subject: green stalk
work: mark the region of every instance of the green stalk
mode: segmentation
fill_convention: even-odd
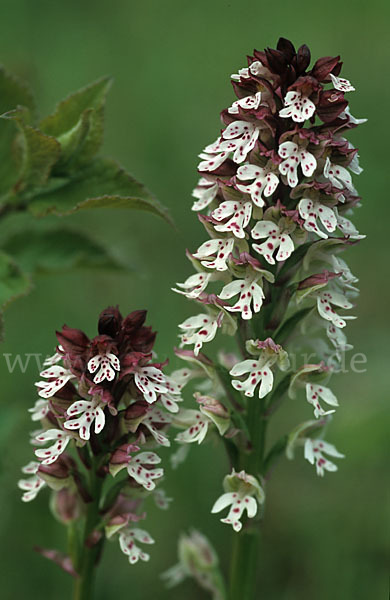
[[[259,528],[246,531],[245,530],[239,533],[234,533],[230,575],[229,596],[229,600],[254,600],[256,589],[256,572],[259,541]]]
[[[100,519],[99,510],[103,482],[103,478],[98,476],[96,472],[96,465],[90,471],[90,489],[92,500],[87,506],[84,530],[81,542],[80,558],[77,571],[79,576],[75,579],[74,600],[91,600],[93,596],[93,591],[95,576],[95,567],[101,551],[104,538],[98,542],[90,546],[87,542],[94,530],[99,524]]]
[[[256,576],[259,547],[260,528],[258,522],[256,527],[244,528],[241,532],[233,534],[233,544],[230,573],[229,600],[254,600],[256,592]],[[241,457],[245,469],[249,474],[258,475],[262,473],[263,465],[267,419],[264,414],[264,407],[265,403],[263,399],[252,398],[248,405],[247,424],[252,445],[251,452]]]

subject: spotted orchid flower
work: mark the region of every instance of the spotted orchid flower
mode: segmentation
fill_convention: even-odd
[[[323,290],[316,292],[317,296],[317,308],[320,316],[324,319],[331,322],[335,327],[342,328],[346,326],[346,319],[351,319],[356,318],[350,316],[342,318],[335,312],[333,305],[346,309],[352,308],[353,304],[342,294],[338,292]]]
[[[237,279],[224,286],[218,297],[223,300],[227,300],[239,294],[239,298],[233,306],[225,306],[225,309],[231,312],[240,312],[243,319],[248,320],[252,318],[252,306],[254,314],[260,311],[264,298],[264,294],[262,289],[258,282],[262,280],[262,275],[251,269],[246,274],[244,279]]]
[[[326,239],[328,238],[328,234],[334,232],[338,223],[338,219],[334,211],[331,207],[325,205],[318,201],[305,198],[302,198],[298,205],[299,214],[304,221],[304,227],[307,231],[316,233],[320,237]],[[318,226],[317,219],[319,219],[328,233],[323,232]]]
[[[42,488],[46,486],[46,484],[44,480],[40,478],[37,474],[40,463],[35,461],[30,461],[27,465],[22,468],[22,472],[32,476],[27,479],[22,479],[18,481],[18,487],[24,491],[22,498],[22,502],[29,502],[33,500],[37,495]]]
[[[211,172],[215,170],[222,165],[225,160],[229,157],[230,152],[231,151],[227,150],[219,153],[212,153],[214,154],[203,152],[198,155],[202,160],[198,165],[198,170],[202,172]]]
[[[268,238],[261,244],[252,244],[252,248],[266,259],[269,264],[275,264],[273,253],[278,249],[276,257],[276,261],[284,261],[291,255],[294,250],[294,244],[292,239],[288,233],[283,228],[271,221],[262,220],[257,222],[251,233],[253,239],[257,239]]]
[[[229,124],[216,141],[206,147],[200,157],[204,159],[198,166],[198,171],[213,171],[224,162],[229,155],[233,153],[232,159],[236,163],[240,163],[244,161],[250,151],[254,148],[259,135],[259,128],[251,122],[236,120]]]
[[[214,229],[219,232],[233,233],[236,237],[241,239],[245,237],[245,229],[249,223],[252,213],[253,206],[251,201],[236,201],[230,200],[222,203],[210,214],[217,222],[228,220],[221,225],[215,225]]]
[[[232,381],[232,385],[235,389],[244,393],[248,397],[253,397],[256,387],[260,382],[259,393],[259,398],[263,398],[265,396],[272,390],[274,377],[272,371],[262,358],[257,359],[248,359],[236,364],[230,371],[230,375],[234,377],[241,376],[249,372],[249,375],[245,381],[234,379]]]
[[[53,396],[61,389],[65,386],[68,381],[74,377],[70,370],[58,365],[53,365],[40,373],[40,376],[48,379],[51,381],[41,381],[34,383],[38,389],[38,393],[41,398],[48,398]]]
[[[166,393],[168,390],[165,384],[165,377],[161,370],[153,366],[147,366],[143,367],[137,366],[134,371],[134,383],[144,396],[144,399],[150,404],[156,402],[158,394]]]
[[[237,178],[242,181],[253,180],[251,184],[245,185],[237,182],[237,189],[243,192],[251,195],[251,198],[254,204],[259,207],[263,207],[265,203],[263,197],[263,193],[266,198],[271,196],[275,191],[279,183],[279,179],[278,175],[267,168],[258,167],[257,165],[247,164],[240,167],[237,171]]]
[[[194,299],[198,298],[207,287],[208,284],[212,275],[211,273],[195,273],[186,279],[186,281],[182,283],[176,283],[176,285],[182,289],[171,288],[176,292],[185,296],[190,299]]]
[[[291,117],[294,122],[301,123],[312,117],[315,111],[315,104],[307,97],[300,92],[296,90],[287,92],[287,93],[284,99],[284,108],[279,111],[279,116],[285,118]]]
[[[170,442],[168,438],[156,425],[163,426],[171,424],[171,416],[161,410],[155,406],[153,406],[152,410],[149,411],[146,417],[142,420],[142,424],[146,427],[153,437],[158,444],[166,447],[170,447]]]
[[[194,258],[198,259],[205,268],[214,269],[218,271],[224,271],[228,269],[227,261],[229,258],[234,246],[235,241],[234,238],[226,238],[222,239],[212,239],[203,243],[193,255]]]
[[[190,426],[184,431],[179,433],[175,438],[176,441],[182,443],[193,443],[197,442],[199,445],[203,441],[207,434],[209,425],[212,422],[208,418],[199,411],[191,409],[182,410],[179,416],[180,420],[180,424],[186,424]]]
[[[337,407],[338,403],[337,399],[333,393],[330,389],[324,386],[318,384],[310,383],[306,383],[306,397],[308,402],[314,406],[314,416],[317,418],[322,417],[335,412],[334,409],[328,411],[324,411],[319,402],[320,398],[325,402],[331,406]]]
[[[155,542],[146,531],[138,528],[125,528],[119,535],[119,539],[120,547],[123,553],[128,556],[130,564],[134,564],[138,562],[138,560],[149,561],[150,555],[144,552],[136,545],[135,541],[147,544],[152,544]]]
[[[264,71],[264,67],[260,61],[253,61],[255,62],[251,63],[249,67],[246,67],[239,70],[237,74],[233,74],[231,75],[231,79],[235,81],[240,81],[241,77],[242,78],[246,79],[250,77],[250,74],[255,75],[259,75]]]
[[[315,464],[316,466],[317,475],[323,476],[326,471],[332,472],[337,471],[337,466],[326,458],[325,458],[323,452],[329,456],[337,458],[344,458],[345,456],[339,452],[337,450],[334,445],[331,444],[322,440],[307,438],[305,442],[304,451],[304,456],[311,464]]]
[[[355,89],[350,82],[346,79],[337,77],[331,73],[330,72],[330,77],[334,86],[336,90],[344,92],[355,91]]]
[[[285,371],[289,366],[288,356],[281,346],[275,343],[270,337],[264,341],[256,340],[248,340],[246,343],[246,348],[249,353],[256,356],[238,363],[230,370],[230,375],[234,377],[241,376],[249,372],[247,379],[243,381],[239,380],[232,380],[232,386],[239,391],[244,392],[245,396],[252,397],[257,386],[260,382],[259,393],[259,397],[262,398],[272,390],[274,377],[271,368],[276,362],[282,371]]]
[[[190,369],[183,368],[175,371],[169,376],[165,376],[165,384],[168,391],[160,396],[160,400],[166,410],[173,413],[177,413],[179,411],[179,407],[178,403],[182,401],[181,392],[183,388],[193,375]]]
[[[39,444],[43,444],[49,441],[55,440],[51,446],[44,448],[39,448],[35,450],[35,455],[40,459],[42,464],[47,465],[54,463],[57,459],[65,450],[71,438],[71,434],[62,430],[53,428],[38,434],[36,440]]]
[[[99,354],[95,356],[88,361],[87,367],[89,372],[93,374],[97,371],[97,372],[93,379],[94,383],[98,384],[105,380],[110,382],[114,380],[116,372],[120,371],[120,362],[117,356],[109,352],[104,353],[106,354]]]
[[[60,352],[56,351],[53,356],[49,356],[44,360],[43,365],[46,366],[51,366],[58,363],[59,362],[63,359],[63,354],[59,353],[64,351],[63,347],[59,344],[58,349]]]
[[[294,142],[286,141],[279,146],[278,153],[283,160],[279,165],[279,170],[281,174],[287,177],[288,185],[293,188],[298,184],[298,177],[297,170],[299,165],[301,166],[302,172],[305,177],[309,177],[312,176],[317,166],[316,158],[308,151]]]
[[[347,338],[343,331],[338,327],[336,327],[331,321],[327,326],[326,330],[327,336],[330,341],[335,348],[335,352],[338,360],[341,360],[341,354],[353,348],[353,346],[347,342]]]
[[[181,341],[181,346],[194,344],[194,352],[195,356],[198,356],[203,344],[213,340],[220,324],[221,315],[214,316],[204,313],[188,318],[178,326],[184,332],[180,335]]]
[[[84,400],[78,400],[71,404],[67,410],[67,415],[72,418],[68,419],[64,424],[65,429],[73,430],[77,430],[80,438],[86,441],[90,439],[90,428],[94,422],[94,431],[97,435],[103,430],[105,423],[104,404],[100,401],[95,399],[90,401]]]
[[[192,210],[197,211],[204,210],[215,198],[218,192],[218,183],[213,183],[202,177],[200,178],[196,187],[193,191],[192,196],[197,200],[193,203]]]
[[[49,411],[50,407],[49,406],[49,401],[46,399],[38,399],[32,408],[28,409],[28,412],[30,412],[32,421],[37,421],[42,420],[46,416]]]
[[[332,164],[328,156],[325,163],[323,173],[325,178],[329,179],[333,186],[339,189],[347,188],[350,192],[355,192],[355,189],[353,185],[351,176],[349,172],[346,168],[333,163]]]
[[[337,215],[337,225],[343,234],[349,238],[359,240],[365,238],[365,235],[361,235],[351,221],[343,216]]]
[[[257,479],[243,471],[237,473],[233,468],[232,473],[225,477],[223,484],[225,491],[217,500],[214,504],[211,511],[213,513],[217,513],[229,506],[231,507],[227,516],[220,521],[231,525],[236,532],[240,531],[242,527],[241,518],[245,510],[249,518],[253,518],[257,513],[257,505],[263,503],[265,498],[264,492]]]
[[[251,110],[256,109],[259,107],[261,100],[261,92],[256,92],[256,94],[254,95],[247,96],[238,100],[234,101],[232,105],[228,109],[229,114],[238,114],[240,109],[247,110]]]
[[[155,488],[155,484],[153,480],[162,477],[164,473],[163,468],[152,468],[154,469],[147,468],[143,465],[153,465],[161,463],[161,459],[155,452],[142,452],[136,455],[135,455],[130,458],[126,468],[129,476],[134,478],[136,482],[143,486],[146,490],[150,491]]]

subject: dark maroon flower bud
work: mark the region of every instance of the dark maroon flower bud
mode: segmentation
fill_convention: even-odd
[[[305,71],[308,67],[310,63],[311,58],[311,54],[309,49],[307,45],[305,44],[298,49],[297,56],[297,69],[298,73],[301,73]]]
[[[90,341],[88,337],[80,330],[71,328],[66,325],[64,325],[61,331],[56,333],[57,338],[59,343],[63,348],[66,354],[81,354],[85,352],[88,346]]]
[[[123,320],[122,327],[123,331],[128,335],[129,335],[144,324],[147,314],[147,310],[136,310],[131,313]]]
[[[120,329],[123,319],[118,307],[108,307],[101,312],[98,323],[98,331],[100,335],[107,335],[113,338],[116,337]]]
[[[157,333],[152,331],[152,327],[142,327],[132,336],[131,340],[131,344],[134,350],[138,352],[149,353],[152,349],[154,345]]]
[[[320,101],[317,107],[317,113],[319,118],[325,123],[329,123],[335,120],[348,106],[348,102],[344,99],[344,95],[342,92],[333,90],[327,90],[322,92],[320,97]]]
[[[125,420],[129,420],[138,419],[143,416],[147,414],[150,409],[149,404],[143,400],[139,400],[128,407],[125,412]]]
[[[277,46],[277,50],[281,52],[286,58],[289,62],[291,62],[295,56],[296,53],[295,48],[291,41],[285,38],[282,37],[278,39]]]
[[[340,56],[335,57],[323,57],[317,60],[310,74],[320,82],[322,82],[328,79],[330,73],[331,73],[337,76],[340,72],[342,64],[340,61]]]
[[[64,488],[55,493],[52,504],[52,508],[55,515],[62,523],[67,524],[78,519],[81,515],[80,497],[68,488]]]
[[[301,281],[298,285],[298,289],[304,289],[319,285],[326,285],[330,280],[335,278],[340,277],[341,273],[337,273],[326,271],[312,275],[311,276]]]

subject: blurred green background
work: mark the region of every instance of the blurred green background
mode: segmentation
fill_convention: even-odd
[[[293,463],[282,462],[269,483],[261,557],[258,599],[271,600],[380,600],[388,595],[386,568],[388,501],[388,342],[389,338],[388,221],[388,143],[385,129],[389,99],[388,3],[377,0],[344,3],[334,0],[325,3],[201,0],[191,3],[178,0],[157,1],[93,0],[2,0],[1,11],[0,60],[11,71],[31,82],[43,115],[52,109],[61,97],[106,73],[114,76],[115,84],[108,98],[105,152],[115,157],[148,186],[171,211],[178,228],[176,232],[153,216],[130,212],[97,212],[69,217],[63,222],[87,228],[95,237],[110,241],[112,253],[134,269],[133,275],[87,271],[39,277],[32,295],[15,302],[6,314],[6,340],[0,353],[50,353],[55,345],[54,331],[64,323],[95,333],[97,315],[104,306],[118,302],[123,312],[145,307],[149,312],[149,322],[159,329],[157,348],[159,355],[172,357],[172,348],[177,342],[177,324],[193,312],[192,304],[168,290],[192,271],[183,254],[187,246],[194,250],[205,236],[190,208],[199,150],[218,135],[220,110],[234,99],[228,76],[246,64],[245,55],[268,45],[274,46],[280,35],[310,46],[313,57],[341,54],[345,65],[343,73],[359,90],[349,96],[352,114],[370,120],[351,134],[351,141],[359,147],[364,172],[356,183],[364,201],[353,222],[369,237],[346,256],[353,270],[360,278],[362,291],[356,314],[360,317],[348,326],[350,341],[368,357],[367,372],[335,376],[333,385],[341,404],[328,439],[347,455],[338,472],[320,479],[300,454]],[[34,544],[64,548],[63,529],[47,513],[47,491],[29,505],[22,505],[16,485],[20,467],[30,459],[28,408],[36,401],[33,384],[37,376],[33,360],[25,372],[9,374],[0,354],[1,381],[0,454],[1,599],[10,600],[30,598],[69,599],[71,579],[31,550]],[[109,544],[100,571],[96,599],[200,599],[206,597],[191,582],[168,592],[161,585],[158,574],[176,562],[176,542],[179,532],[194,525],[210,536],[226,568],[232,532],[209,513],[212,503],[221,491],[221,478],[228,468],[219,447],[192,448],[188,462],[166,479],[165,488],[175,500],[167,514],[151,507],[146,527],[156,540],[150,563],[130,567],[116,544]],[[278,427],[290,428],[312,415],[303,398],[286,404],[279,418]]]

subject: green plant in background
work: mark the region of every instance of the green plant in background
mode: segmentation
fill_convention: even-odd
[[[297,52],[290,41],[281,38],[276,49],[257,50],[248,60],[248,66],[231,77],[237,98],[221,115],[224,128],[217,140],[203,150],[198,168],[201,177],[194,192],[194,211],[207,211],[199,217],[210,237],[189,257],[197,271],[175,290],[198,303],[201,311],[181,324],[181,347],[193,346],[193,350],[177,350],[178,355],[204,369],[206,380],[201,386],[202,394],[195,394],[200,410],[180,410],[175,421],[186,421],[187,429],[175,438],[181,443],[201,443],[209,432],[220,436],[230,460],[231,472],[223,480],[223,493],[211,509],[214,514],[228,508],[228,515],[220,520],[232,526],[235,538],[232,552],[229,587],[229,600],[255,598],[259,531],[265,504],[265,488],[277,461],[285,453],[291,460],[296,449],[303,448],[305,458],[316,467],[318,476],[338,469],[332,459],[344,457],[335,446],[324,440],[325,430],[339,402],[326,383],[332,373],[338,370],[348,345],[343,329],[349,316],[337,313],[353,308],[352,300],[357,294],[356,279],[338,253],[362,238],[348,217],[359,200],[349,172],[360,173],[357,151],[344,135],[361,122],[350,114],[345,93],[355,90],[349,81],[340,77],[341,63],[338,57],[322,57],[310,68],[310,50],[303,44]],[[302,388],[315,415],[270,444],[266,436],[271,418],[287,396],[295,397]],[[201,352],[205,343],[211,342],[219,331],[236,336],[237,354],[219,352],[218,359],[213,360]],[[200,572],[207,573],[207,565],[197,569],[196,580],[202,585]],[[171,572],[171,583],[177,583],[177,568]],[[214,588],[214,597],[219,599],[220,589]],[[210,590],[210,579],[206,578],[205,589]],[[181,558],[184,573],[190,571]]]
[[[0,251],[0,310],[4,309],[12,300],[28,292],[31,287],[31,275],[40,270],[54,270],[79,264],[115,268],[119,267],[102,240],[95,240],[85,231],[43,224],[33,228],[32,219],[7,236],[7,218],[10,214],[23,213],[28,217],[62,216],[94,208],[124,208],[148,211],[169,220],[167,213],[148,190],[115,162],[98,154],[103,141],[105,99],[111,84],[110,78],[103,78],[80,90],[60,102],[52,114],[42,119],[38,118],[33,97],[27,86],[0,68],[0,215],[3,233]]]

